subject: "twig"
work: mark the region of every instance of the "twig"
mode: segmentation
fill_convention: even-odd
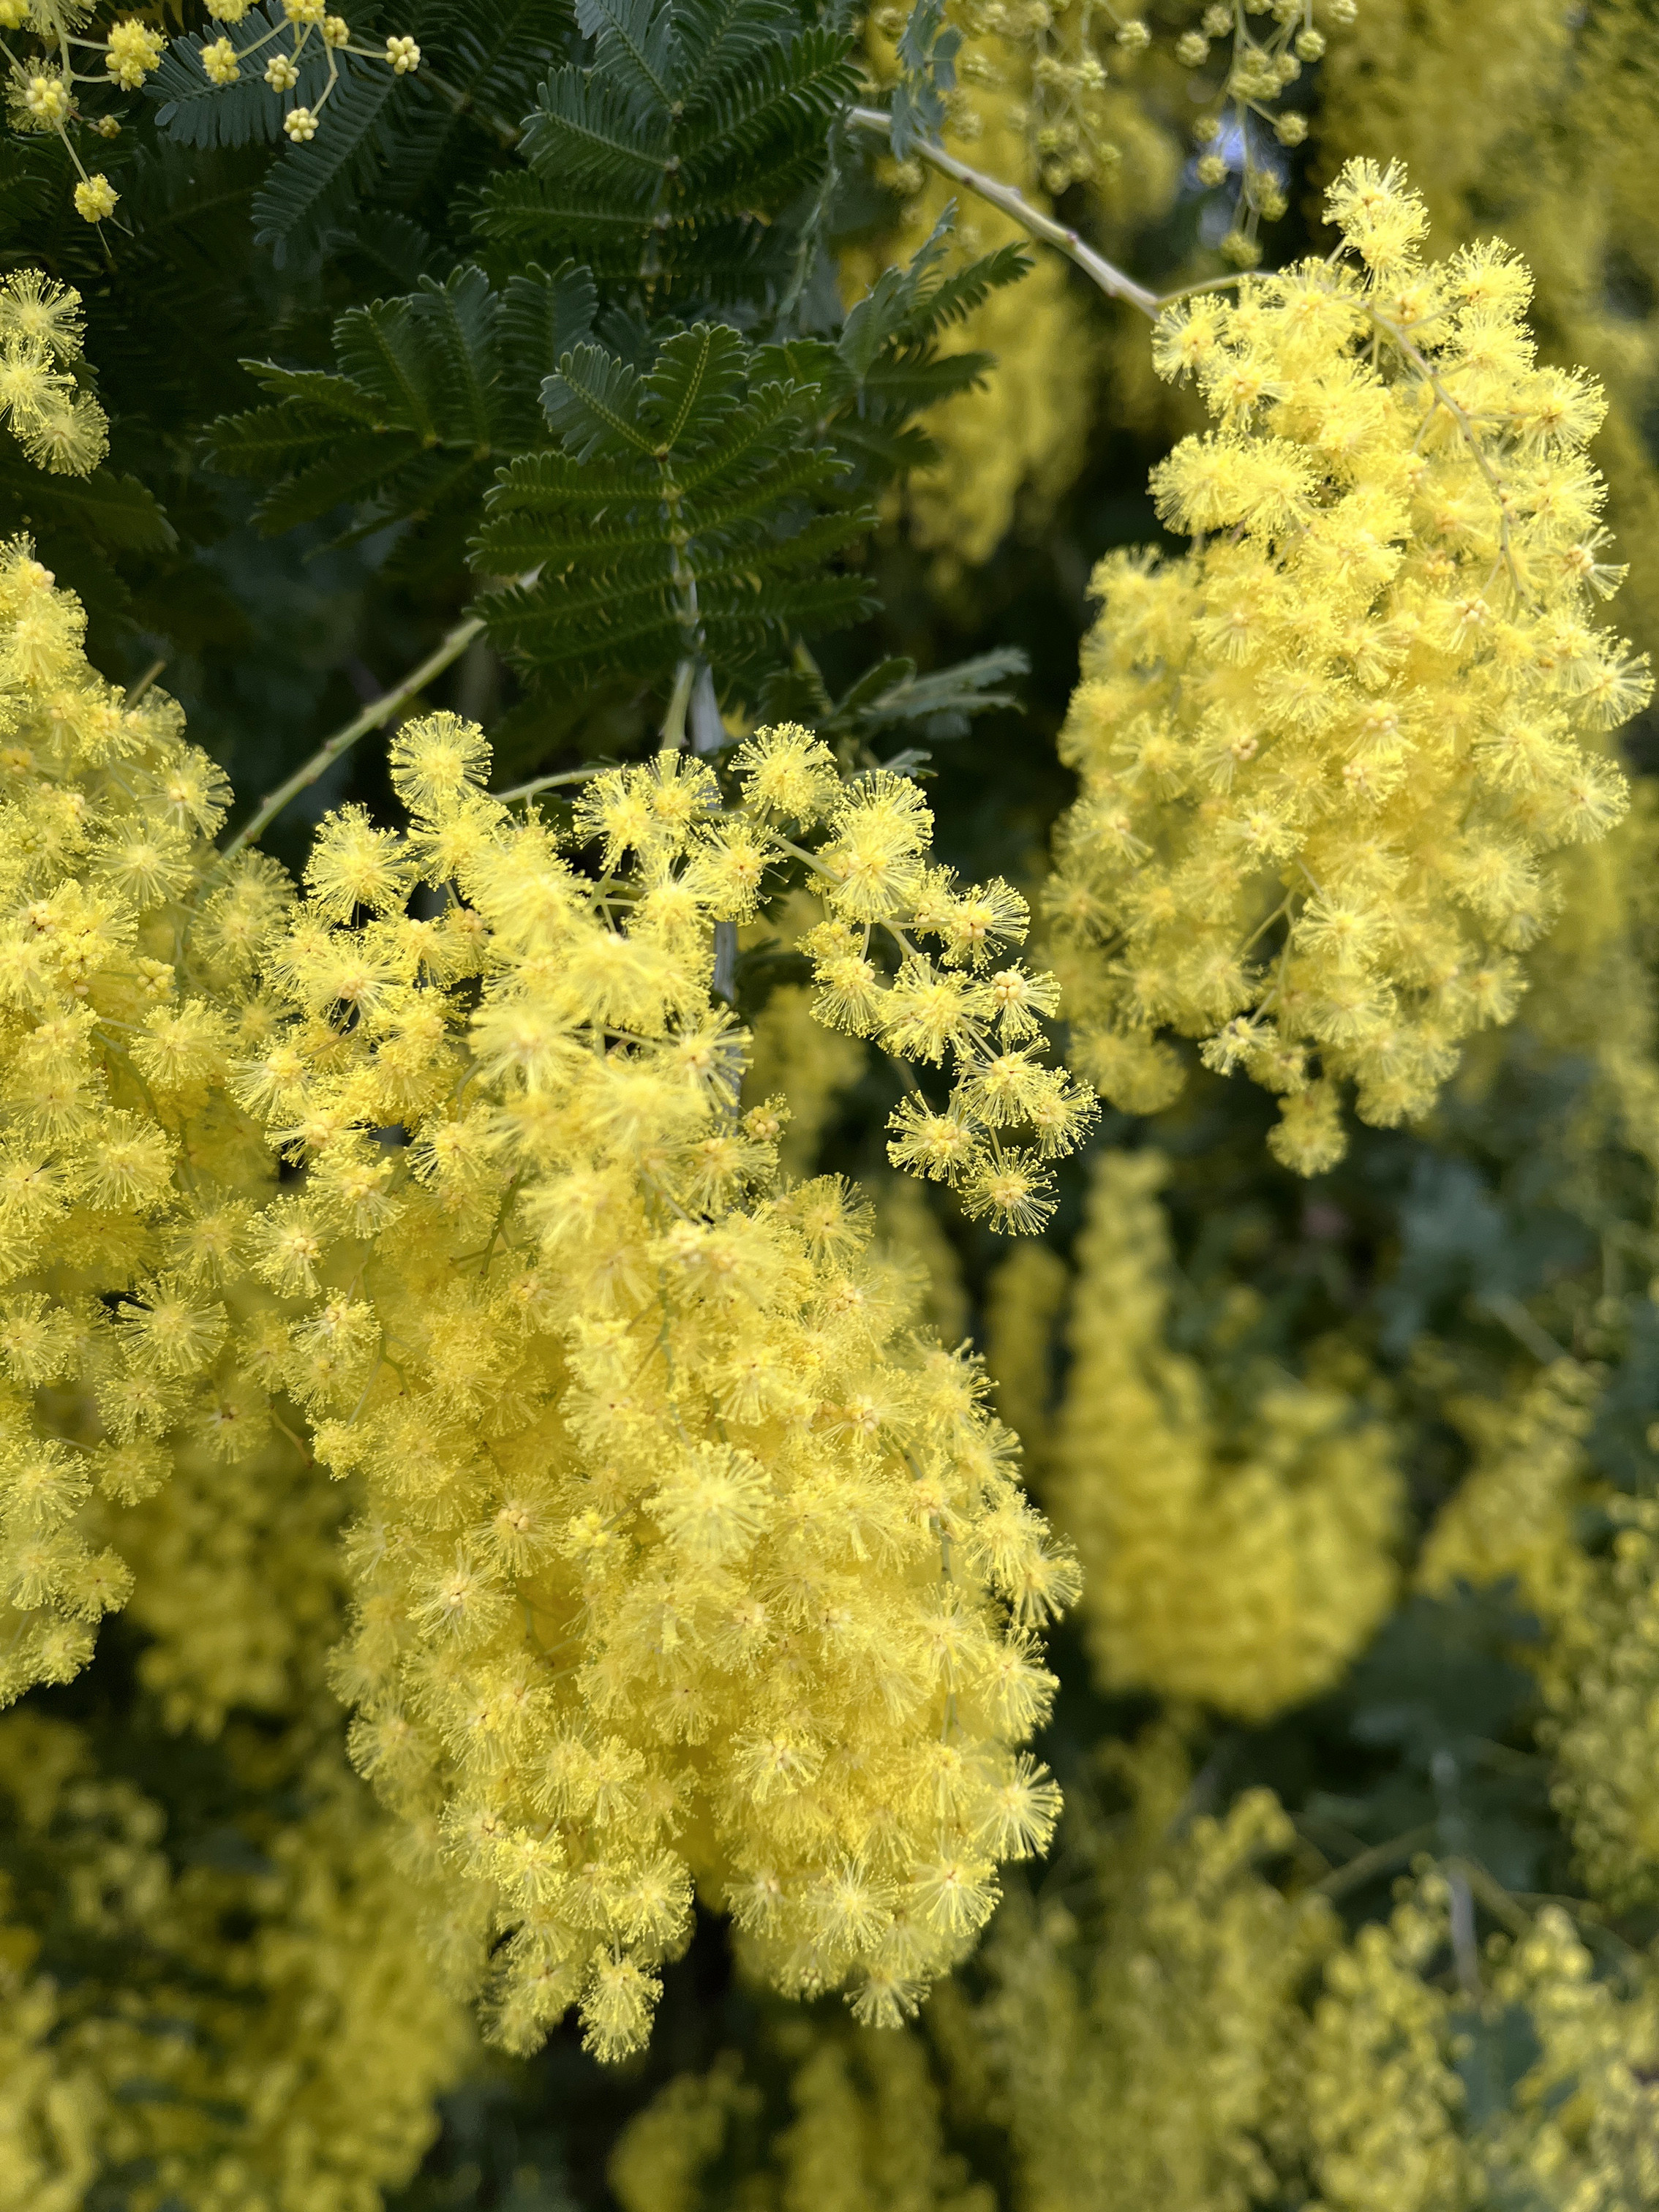
[[[1438,1822],[1431,1821],[1364,1851],[1311,1887],[1317,1893],[1334,1899],[1412,1856],[1414,1851],[1432,1844],[1439,1834]]]
[[[162,673],[167,665],[165,658],[158,658],[152,662],[125,696],[125,704],[129,708],[135,706]]]
[[[1074,231],[1035,208],[1013,187],[969,166],[933,142],[918,139],[914,147],[918,157],[1003,210],[1033,235],[1053,246],[1072,260],[1109,296],[1125,301],[1154,320],[1162,307],[1158,296],[1089,247]],[[850,126],[890,137],[892,118],[881,110],[856,106],[847,111],[846,120]]]
[[[1509,1294],[1497,1293],[1485,1295],[1476,1303],[1501,1324],[1541,1364],[1547,1366],[1569,1356],[1564,1348],[1543,1329],[1520,1300]]]
[[[223,848],[222,861],[228,861],[258,838],[293,799],[319,779],[362,737],[392,720],[437,676],[455,661],[485,627],[483,618],[474,616],[456,625],[426,659],[327,740],[323,746],[264,800],[255,813]]]
[[[1466,1883],[1471,1894],[1513,1935],[1522,1936],[1528,1932],[1532,1922],[1522,1904],[1477,1861],[1460,1856],[1448,1863],[1448,1875]]]
[[[607,772],[616,763],[599,763],[587,764],[573,770],[545,775],[490,795],[503,804],[514,804],[534,796],[544,790],[588,780]]]
[[[1456,1979],[1465,1998],[1478,2003],[1482,1993],[1474,1902],[1466,1867],[1462,1862],[1452,1862],[1445,1870],[1449,1895],[1449,1932]]]

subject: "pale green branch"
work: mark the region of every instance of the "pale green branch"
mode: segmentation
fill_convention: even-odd
[[[1162,306],[1158,297],[1086,245],[1075,231],[1034,207],[1014,187],[970,167],[932,142],[917,140],[914,149],[917,157],[1003,210],[1032,234],[1063,252],[1109,296],[1126,301],[1155,320]],[[854,106],[844,119],[851,126],[890,137],[891,118],[881,110]]]

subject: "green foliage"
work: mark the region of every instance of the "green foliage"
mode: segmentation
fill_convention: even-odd
[[[793,359],[780,349],[751,347],[729,327],[699,324],[665,339],[641,369],[594,344],[574,348],[544,387],[544,408],[559,449],[515,461],[489,495],[475,558],[490,574],[538,570],[535,581],[488,596],[483,605],[495,636],[539,673],[593,678],[612,670],[648,678],[690,659],[744,670],[795,629],[836,628],[869,611],[864,580],[830,572],[828,563],[872,525],[870,513],[825,504],[847,465],[812,434],[823,387],[791,373]]]
[[[580,252],[603,278],[638,281],[655,295],[724,300],[753,289],[777,268],[780,243],[764,218],[818,173],[830,122],[855,88],[847,35],[825,27],[803,26],[775,0],[581,0],[578,21],[592,44],[592,60],[556,70],[544,84],[523,140],[528,171],[495,177],[483,195],[485,234],[522,252]]]
[[[768,677],[757,709],[763,721],[790,720],[807,723],[830,740],[846,739],[870,749],[902,732],[938,744],[965,736],[974,716],[1018,707],[1018,692],[999,687],[1029,672],[1029,658],[1017,647],[992,651],[921,677],[914,660],[902,656],[884,659],[865,672],[837,698],[832,697],[816,663],[803,649],[794,655],[794,665]],[[930,757],[914,744],[884,763],[899,772],[911,772]]]
[[[938,139],[943,132],[947,115],[945,97],[956,86],[956,59],[963,40],[961,28],[948,22],[944,0],[914,0],[898,43],[899,77],[890,99],[891,142],[897,158],[908,157],[918,138]]]
[[[404,557],[428,568],[457,559],[459,535],[475,522],[479,501],[501,462],[545,439],[535,395],[566,350],[591,331],[596,300],[591,277],[572,263],[549,275],[533,267],[512,276],[500,294],[477,265],[462,266],[442,282],[422,276],[412,294],[349,309],[333,325],[334,372],[286,369],[270,362],[245,364],[276,403],[214,422],[207,431],[215,465],[229,474],[270,483],[256,510],[262,529],[274,535],[350,507],[354,520],[338,542],[352,543],[396,525],[404,534]]]

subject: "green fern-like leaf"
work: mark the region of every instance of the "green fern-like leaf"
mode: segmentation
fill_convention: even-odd
[[[536,396],[562,355],[587,334],[596,304],[591,278],[569,264],[549,275],[534,268],[512,278],[501,295],[477,266],[463,265],[441,283],[425,277],[411,293],[347,311],[333,327],[334,370],[292,369],[273,363],[246,363],[273,403],[214,422],[208,432],[212,458],[220,469],[268,485],[257,513],[269,533],[356,507],[340,543],[392,525],[448,520],[451,551],[502,461],[548,443],[550,434]]]
[[[752,267],[763,245],[765,222],[821,166],[828,124],[856,88],[844,33],[807,25],[775,0],[579,0],[579,23],[592,41],[592,61],[554,70],[543,86],[522,144],[529,172],[493,179],[483,195],[486,233],[519,245],[577,252],[603,276],[642,282],[659,293],[690,290],[714,296],[714,268]]]
[[[356,210],[363,191],[383,164],[391,143],[388,113],[404,92],[404,82],[385,66],[343,58],[339,78],[319,119],[319,133],[313,141],[294,147],[273,166],[254,203],[255,241],[271,249],[279,267],[298,246],[317,237],[328,224],[343,222]]]
[[[159,553],[171,550],[177,542],[173,526],[151,491],[133,477],[102,466],[83,478],[48,474],[27,465],[9,438],[0,439],[0,502],[21,526],[37,532],[68,531],[108,553]]]
[[[798,647],[789,666],[771,672],[762,689],[757,710],[761,721],[790,720],[805,722],[830,739],[848,738],[870,750],[889,732],[907,729],[936,744],[965,736],[972,717],[990,711],[1019,707],[1018,694],[1006,687],[1011,679],[1029,672],[1029,660],[1018,648],[1000,648],[919,678],[912,659],[891,657],[866,670],[837,700],[832,697],[810,654]],[[897,757],[908,768],[927,761],[928,753],[911,748]]]
[[[818,384],[784,373],[778,349],[752,347],[730,327],[701,323],[670,334],[641,368],[594,343],[572,349],[544,390],[544,408],[561,451],[526,457],[504,471],[487,499],[488,522],[474,550],[477,564],[494,574],[535,569],[536,580],[490,594],[482,605],[496,641],[535,672],[588,681],[623,672],[640,680],[664,675],[685,659],[708,660],[728,674],[753,668],[796,629],[833,628],[869,611],[867,586],[836,563],[873,517],[835,498],[848,465],[816,435]]]

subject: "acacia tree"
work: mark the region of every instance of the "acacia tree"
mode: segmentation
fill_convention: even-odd
[[[1514,11],[1502,34],[1336,1],[1136,16],[994,1],[853,16],[775,0],[501,0],[337,17],[313,0],[113,11],[73,0],[0,0],[11,128],[0,141],[0,1293],[5,2195],[31,2207],[451,2204],[1382,2207],[1659,2203],[1653,2148],[1654,1036],[1644,869],[1649,215],[1618,161],[1650,91],[1636,10]]]

